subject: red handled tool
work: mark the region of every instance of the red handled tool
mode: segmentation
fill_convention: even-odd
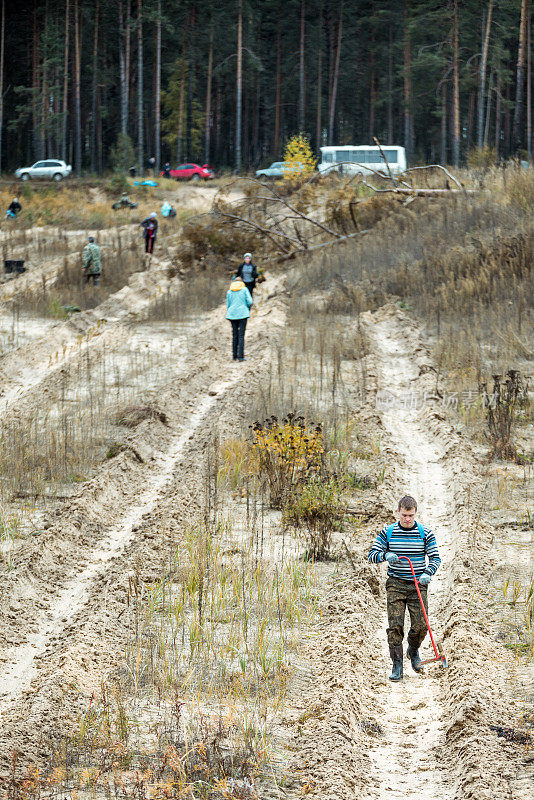
[[[434,651],[435,657],[421,662],[421,665],[441,661],[441,666],[446,669],[447,663],[445,655],[439,651],[435,643],[420,591],[418,583],[411,560],[405,556],[399,556],[399,560],[405,559],[404,560],[408,561],[413,577],[415,585],[423,613],[430,637]]]

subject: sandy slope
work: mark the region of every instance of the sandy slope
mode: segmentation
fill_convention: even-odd
[[[151,558],[160,559],[161,532],[186,508],[188,515],[200,504],[203,453],[214,432],[214,421],[226,413],[230,418],[255,390],[264,370],[270,368],[270,354],[284,321],[284,306],[276,296],[282,287],[275,280],[270,283],[271,300],[268,305],[259,298],[247,337],[248,363],[235,365],[229,358],[229,326],[220,307],[207,316],[190,343],[190,356],[179,367],[173,383],[153,400],[166,415],[169,423],[143,422],[128,439],[128,449],[105,465],[97,477],[85,484],[77,497],[65,504],[45,533],[25,549],[15,571],[0,577],[0,634],[3,647],[0,669],[0,776],[5,773],[13,747],[21,752],[24,761],[36,759],[41,751],[39,741],[55,732],[69,705],[65,698],[99,685],[103,671],[120,660],[123,642],[124,581],[134,558],[148,565]]]
[[[435,374],[417,326],[395,306],[386,306],[375,314],[362,315],[367,341],[368,399],[358,419],[379,432],[390,462],[368,526],[356,531],[351,541],[356,566],[336,573],[322,599],[322,617],[312,646],[312,681],[301,695],[298,724],[293,720],[293,756],[284,790],[288,798],[308,793],[323,800],[442,798],[446,800],[529,800],[530,778],[516,779],[525,757],[518,747],[498,738],[488,725],[513,725],[517,707],[508,690],[516,675],[509,655],[486,627],[483,614],[488,602],[486,562],[491,554],[491,529],[477,521],[476,529],[466,501],[476,503],[480,467],[468,443],[450,425],[434,392]],[[14,571],[0,577],[0,690],[0,776],[8,768],[10,750],[17,748],[29,761],[46,752],[39,741],[61,728],[69,701],[99,685],[102,674],[118,665],[124,636],[125,584],[135,559],[148,571],[159,563],[161,537],[200,506],[199,476],[207,447],[215,432],[228,430],[268,371],[285,315],[282,283],[270,282],[247,333],[249,361],[236,366],[228,360],[228,325],[220,308],[208,315],[191,341],[190,356],[177,367],[173,383],[153,398],[170,422],[146,421],[127,437],[128,449],[106,464],[59,512],[43,535],[29,542]],[[415,675],[406,662],[404,683],[393,686],[387,679],[390,666],[385,640],[384,571],[366,563],[365,554],[378,526],[387,521],[399,495],[408,491],[420,500],[420,517],[435,530],[444,564],[431,584],[430,601],[433,626],[447,653],[450,668],[429,667],[424,676]],[[31,381],[20,386],[29,396],[47,374],[44,354]],[[427,397],[420,409],[405,399],[411,390]],[[139,303],[147,302],[151,292],[140,277]]]
[[[306,792],[325,800],[361,798],[401,800],[408,798],[460,800],[526,800],[534,795],[534,782],[527,787],[525,752],[495,735],[489,725],[513,726],[520,704],[511,697],[510,685],[519,686],[512,657],[493,637],[483,618],[492,599],[487,586],[492,531],[478,521],[476,529],[468,512],[467,498],[476,505],[481,469],[468,443],[448,424],[435,391],[435,372],[418,328],[408,316],[392,305],[362,316],[367,339],[368,401],[358,418],[360,423],[380,432],[389,463],[375,511],[375,523],[354,532],[353,545],[355,574],[336,577],[322,605],[321,646],[314,659],[314,679],[309,696],[301,708],[300,723],[294,737],[295,756],[287,775],[292,798]],[[366,564],[367,550],[379,527],[389,521],[400,495],[410,492],[419,500],[418,517],[435,530],[443,563],[428,592],[433,627],[447,654],[449,669],[429,665],[422,676],[416,674],[405,660],[405,679],[396,685],[387,680],[391,667],[385,635],[385,569]],[[423,647],[423,656],[433,655],[428,638]]]

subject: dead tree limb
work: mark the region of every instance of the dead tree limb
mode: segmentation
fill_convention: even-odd
[[[240,222],[248,225],[263,233],[271,239],[277,246],[281,246],[274,237],[278,236],[288,240],[298,245],[299,244],[298,240],[283,233],[270,230],[251,220],[235,215],[229,214],[218,209],[215,213],[219,215],[232,220],[236,222]]]
[[[272,187],[254,178],[245,176],[239,179],[248,181],[259,185],[267,189],[272,193],[273,197],[256,196],[253,200],[276,201],[281,203],[294,213],[306,221],[320,228],[330,235],[336,237],[340,237],[340,234],[339,234],[318,221],[304,214],[288,202]]]
[[[397,182],[392,173],[387,159],[385,155],[381,145],[377,137],[373,137],[376,144],[379,149],[380,154],[385,163],[388,173],[389,177],[393,182],[396,187]]]
[[[448,170],[441,165],[437,164],[422,166],[418,166],[409,168],[400,174],[406,175],[408,173],[421,170],[436,169],[440,169],[457,185],[460,190],[466,191],[458,179],[453,176]]]

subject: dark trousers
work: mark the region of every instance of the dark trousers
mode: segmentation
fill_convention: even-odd
[[[233,337],[232,338],[233,356],[234,360],[244,358],[244,339],[247,322],[247,318],[242,318],[244,319],[231,320]]]
[[[386,582],[388,624],[387,633],[388,642],[391,647],[402,645],[404,633],[404,623],[406,607],[409,613],[411,625],[407,638],[409,645],[414,649],[418,649],[426,635],[427,628],[414,582],[389,577]],[[419,586],[427,614],[428,615],[427,586]]]
[[[148,253],[152,254],[155,240],[155,237],[151,237],[147,236],[146,238],[145,236],[145,252]]]
[[[253,281],[251,282],[244,282],[246,287],[249,291],[252,297],[256,283]]]
[[[99,273],[95,274],[87,273],[89,274],[85,274],[85,283],[88,284],[92,281],[94,286],[98,286],[100,282],[100,275]]]

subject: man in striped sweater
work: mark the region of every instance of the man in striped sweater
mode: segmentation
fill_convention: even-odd
[[[393,663],[393,669],[390,679],[396,681],[403,677],[403,652],[404,620],[407,606],[410,616],[411,626],[407,636],[408,642],[407,654],[415,671],[421,672],[421,660],[419,656],[419,648],[427,632],[427,628],[420,604],[410,567],[406,560],[400,560],[399,556],[405,556],[411,560],[427,614],[427,586],[441,564],[435,537],[429,528],[423,526],[415,520],[417,504],[412,496],[405,496],[399,501],[398,510],[399,521],[394,524],[384,527],[377,536],[368,554],[368,560],[372,563],[388,562],[388,575],[386,583],[388,623],[387,634],[390,653]]]

